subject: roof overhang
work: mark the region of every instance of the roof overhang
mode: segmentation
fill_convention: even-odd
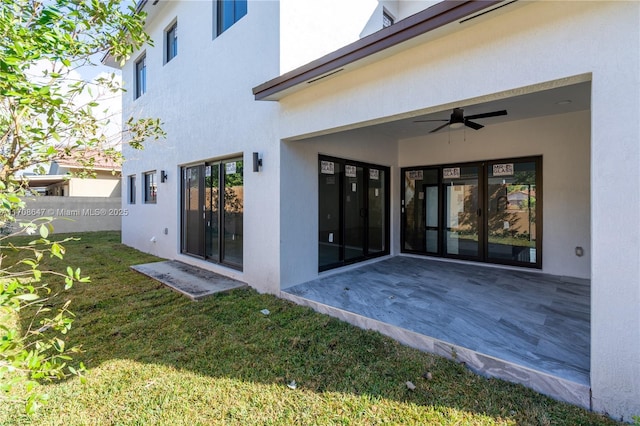
[[[253,88],[253,93],[256,100],[279,100],[310,85],[345,71],[356,69],[415,45],[460,29],[471,21],[502,8],[517,2],[519,0],[477,0],[471,1],[445,0],[394,24],[309,63]]]
[[[55,184],[66,182],[71,177],[68,175],[30,175],[22,177],[28,181],[29,187],[44,187]]]

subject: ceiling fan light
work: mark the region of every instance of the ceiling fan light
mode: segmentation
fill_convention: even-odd
[[[450,129],[459,129],[463,127],[464,125],[464,123],[458,122],[454,122],[449,125]]]

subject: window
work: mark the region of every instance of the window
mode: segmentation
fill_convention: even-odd
[[[146,55],[143,54],[135,63],[135,97],[136,99],[143,95],[146,91]]]
[[[176,55],[177,57],[178,48],[177,23],[178,22],[174,22],[165,33],[166,54],[166,58],[165,63],[170,62]]]
[[[216,15],[216,25],[217,35],[222,34],[226,29],[230,28],[233,24],[241,19],[247,12],[247,0],[217,0]]]
[[[136,179],[135,175],[130,175],[132,176],[128,176],[128,203],[131,204],[135,204],[136,202]]]
[[[155,204],[157,199],[157,185],[155,177],[156,171],[151,171],[153,172],[148,172],[144,173],[144,202],[147,204]]]
[[[394,24],[394,18],[385,10],[383,10],[383,28],[386,28]]]

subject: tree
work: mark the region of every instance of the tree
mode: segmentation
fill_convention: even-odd
[[[93,66],[106,52],[122,64],[138,47],[152,42],[144,30],[144,14],[131,5],[125,9],[119,0],[14,0],[0,3],[0,231],[5,230],[12,237],[21,233],[40,234],[35,241],[18,245],[6,236],[0,236],[0,401],[26,402],[27,411],[33,411],[43,396],[37,390],[38,381],[63,378],[78,373],[78,369],[68,365],[69,357],[78,348],[67,348],[59,335],[70,328],[73,316],[66,304],[54,311],[45,305],[50,288],[48,279],[64,278],[66,290],[76,282],[88,282],[79,269],[68,267],[64,273],[41,269],[40,262],[46,256],[62,259],[65,251],[61,241],[50,240],[51,218],[41,218],[29,223],[16,223],[12,213],[23,206],[21,199],[28,189],[18,176],[19,171],[32,166],[43,173],[43,164],[73,156],[85,167],[81,174],[90,175],[94,158],[73,155],[81,150],[88,152],[102,151],[105,157],[118,160],[120,155],[114,142],[123,139],[135,148],[142,148],[143,141],[164,136],[158,119],[144,118],[127,120],[124,131],[114,138],[105,131],[111,117],[96,110],[100,93],[116,94],[124,89],[115,75],[101,77],[90,83],[80,79],[76,70],[80,67]],[[27,307],[36,313],[30,326],[21,331],[18,322],[9,320],[24,312]],[[23,256],[9,265],[3,263],[8,250],[19,250]],[[11,392],[18,385],[27,390],[26,394],[16,395]]]

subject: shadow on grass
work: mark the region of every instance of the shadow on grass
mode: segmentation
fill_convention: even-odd
[[[111,360],[124,359],[150,364],[160,364],[214,378],[226,378],[284,387],[295,379],[299,388],[317,393],[332,392],[350,395],[366,395],[418,406],[439,406],[520,423],[543,423],[541,416],[553,424],[609,424],[607,420],[578,408],[557,402],[521,386],[477,376],[454,362],[406,347],[376,332],[366,331],[292,303],[247,289],[220,294],[195,302],[130,269],[130,265],[150,262],[158,259],[121,245],[119,232],[82,234],[82,241],[67,243],[67,255],[63,263],[51,264],[52,268],[63,269],[63,265],[81,266],[84,273],[91,276],[92,284],[75,286],[70,292],[62,293],[59,299],[73,298],[71,310],[77,315],[72,330],[66,337],[68,344],[81,344],[85,351],[75,357],[74,362],[83,362],[89,370]],[[417,387],[414,391],[407,390],[406,381],[412,381]],[[428,380],[422,376],[429,371],[434,379]],[[259,312],[265,308],[270,311],[269,316]],[[26,328],[30,319],[21,318]]]

